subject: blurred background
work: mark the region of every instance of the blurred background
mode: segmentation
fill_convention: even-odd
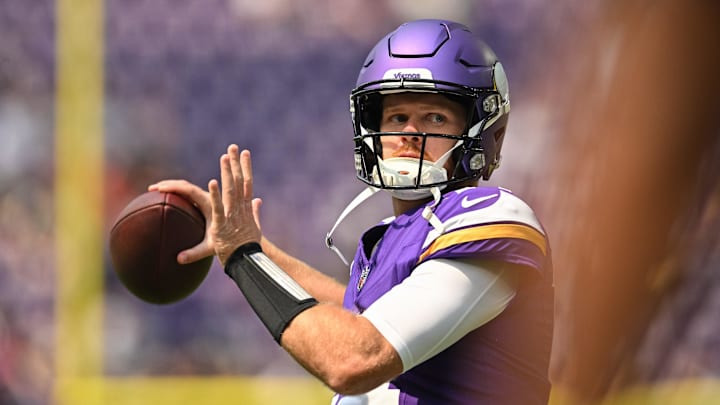
[[[489,183],[510,188],[533,206],[549,232],[556,266],[557,315],[552,370],[554,404],[613,403],[656,404],[720,403],[720,271],[720,47],[720,6],[711,1],[573,0],[389,0],[332,2],[328,0],[97,0],[0,0],[0,405],[64,403],[57,381],[67,374],[124,378],[245,376],[255,381],[308,377],[276,344],[217,263],[199,289],[184,301],[164,307],[143,303],[126,291],[113,272],[107,251],[107,234],[120,210],[155,180],[181,177],[201,185],[218,176],[218,158],[230,142],[252,150],[257,194],[263,198],[262,229],[273,242],[343,282],[348,277],[340,260],[324,246],[324,237],[344,207],[363,187],[354,177],[348,96],[365,55],[376,41],[404,21],[419,18],[448,18],[464,23],[484,36],[508,71],[513,107],[502,164]],[[387,197],[381,193],[353,213],[335,234],[336,243],[349,256],[361,231],[391,213]],[[60,38],[81,38],[78,48]],[[113,403],[146,403],[137,397]],[[88,96],[86,108],[72,107]],[[81,129],[66,137],[62,128]],[[87,67],[95,55],[99,68]],[[84,52],[82,43],[96,47]]]

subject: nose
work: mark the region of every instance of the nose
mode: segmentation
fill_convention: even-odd
[[[410,133],[414,133],[418,134],[418,135],[410,134],[403,135],[402,138],[404,142],[413,143],[419,143],[421,139],[420,134],[419,126],[415,123],[413,121],[409,120],[402,129],[402,132]]]
[[[411,144],[420,144],[422,138],[418,135],[411,134],[407,134],[401,136],[402,143]],[[416,131],[403,131],[406,132],[418,132]]]
[[[416,121],[412,119],[408,119],[408,120],[405,124],[402,130],[404,132],[420,132],[420,127]]]

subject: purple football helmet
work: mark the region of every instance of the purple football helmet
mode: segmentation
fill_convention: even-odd
[[[355,142],[355,164],[358,178],[370,186],[402,193],[405,189],[425,192],[432,187],[444,188],[449,185],[481,178],[487,180],[499,165],[501,148],[510,110],[508,83],[503,68],[491,48],[470,31],[466,26],[452,21],[426,19],[405,23],[379,41],[366,58],[358,77],[356,87],[351,93],[350,100]],[[390,182],[384,172],[390,170],[383,164],[380,137],[403,134],[398,132],[379,132],[383,95],[398,92],[428,92],[441,94],[466,105],[468,121],[463,135],[421,133],[423,149],[429,136],[456,139],[456,146],[449,157],[454,164],[452,173],[425,173],[426,169],[436,170],[421,159],[409,182]]]

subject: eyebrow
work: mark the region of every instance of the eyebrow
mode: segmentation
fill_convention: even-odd
[[[454,110],[451,106],[447,105],[427,104],[414,105],[413,109],[418,109],[422,111],[430,111],[449,112],[453,112]],[[397,105],[387,106],[383,106],[383,111],[391,113],[394,112],[404,112],[408,108],[404,103],[400,103]]]

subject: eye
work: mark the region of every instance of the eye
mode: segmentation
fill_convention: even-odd
[[[409,120],[408,114],[401,114],[391,114],[384,117],[381,125],[381,129],[385,131],[399,131],[406,125]]]
[[[428,119],[431,123],[436,124],[442,124],[446,122],[447,121],[444,115],[436,113],[433,113],[428,115]]]
[[[388,119],[389,122],[395,124],[402,124],[407,122],[408,120],[408,116],[404,114],[393,114],[395,115],[391,115]]]

